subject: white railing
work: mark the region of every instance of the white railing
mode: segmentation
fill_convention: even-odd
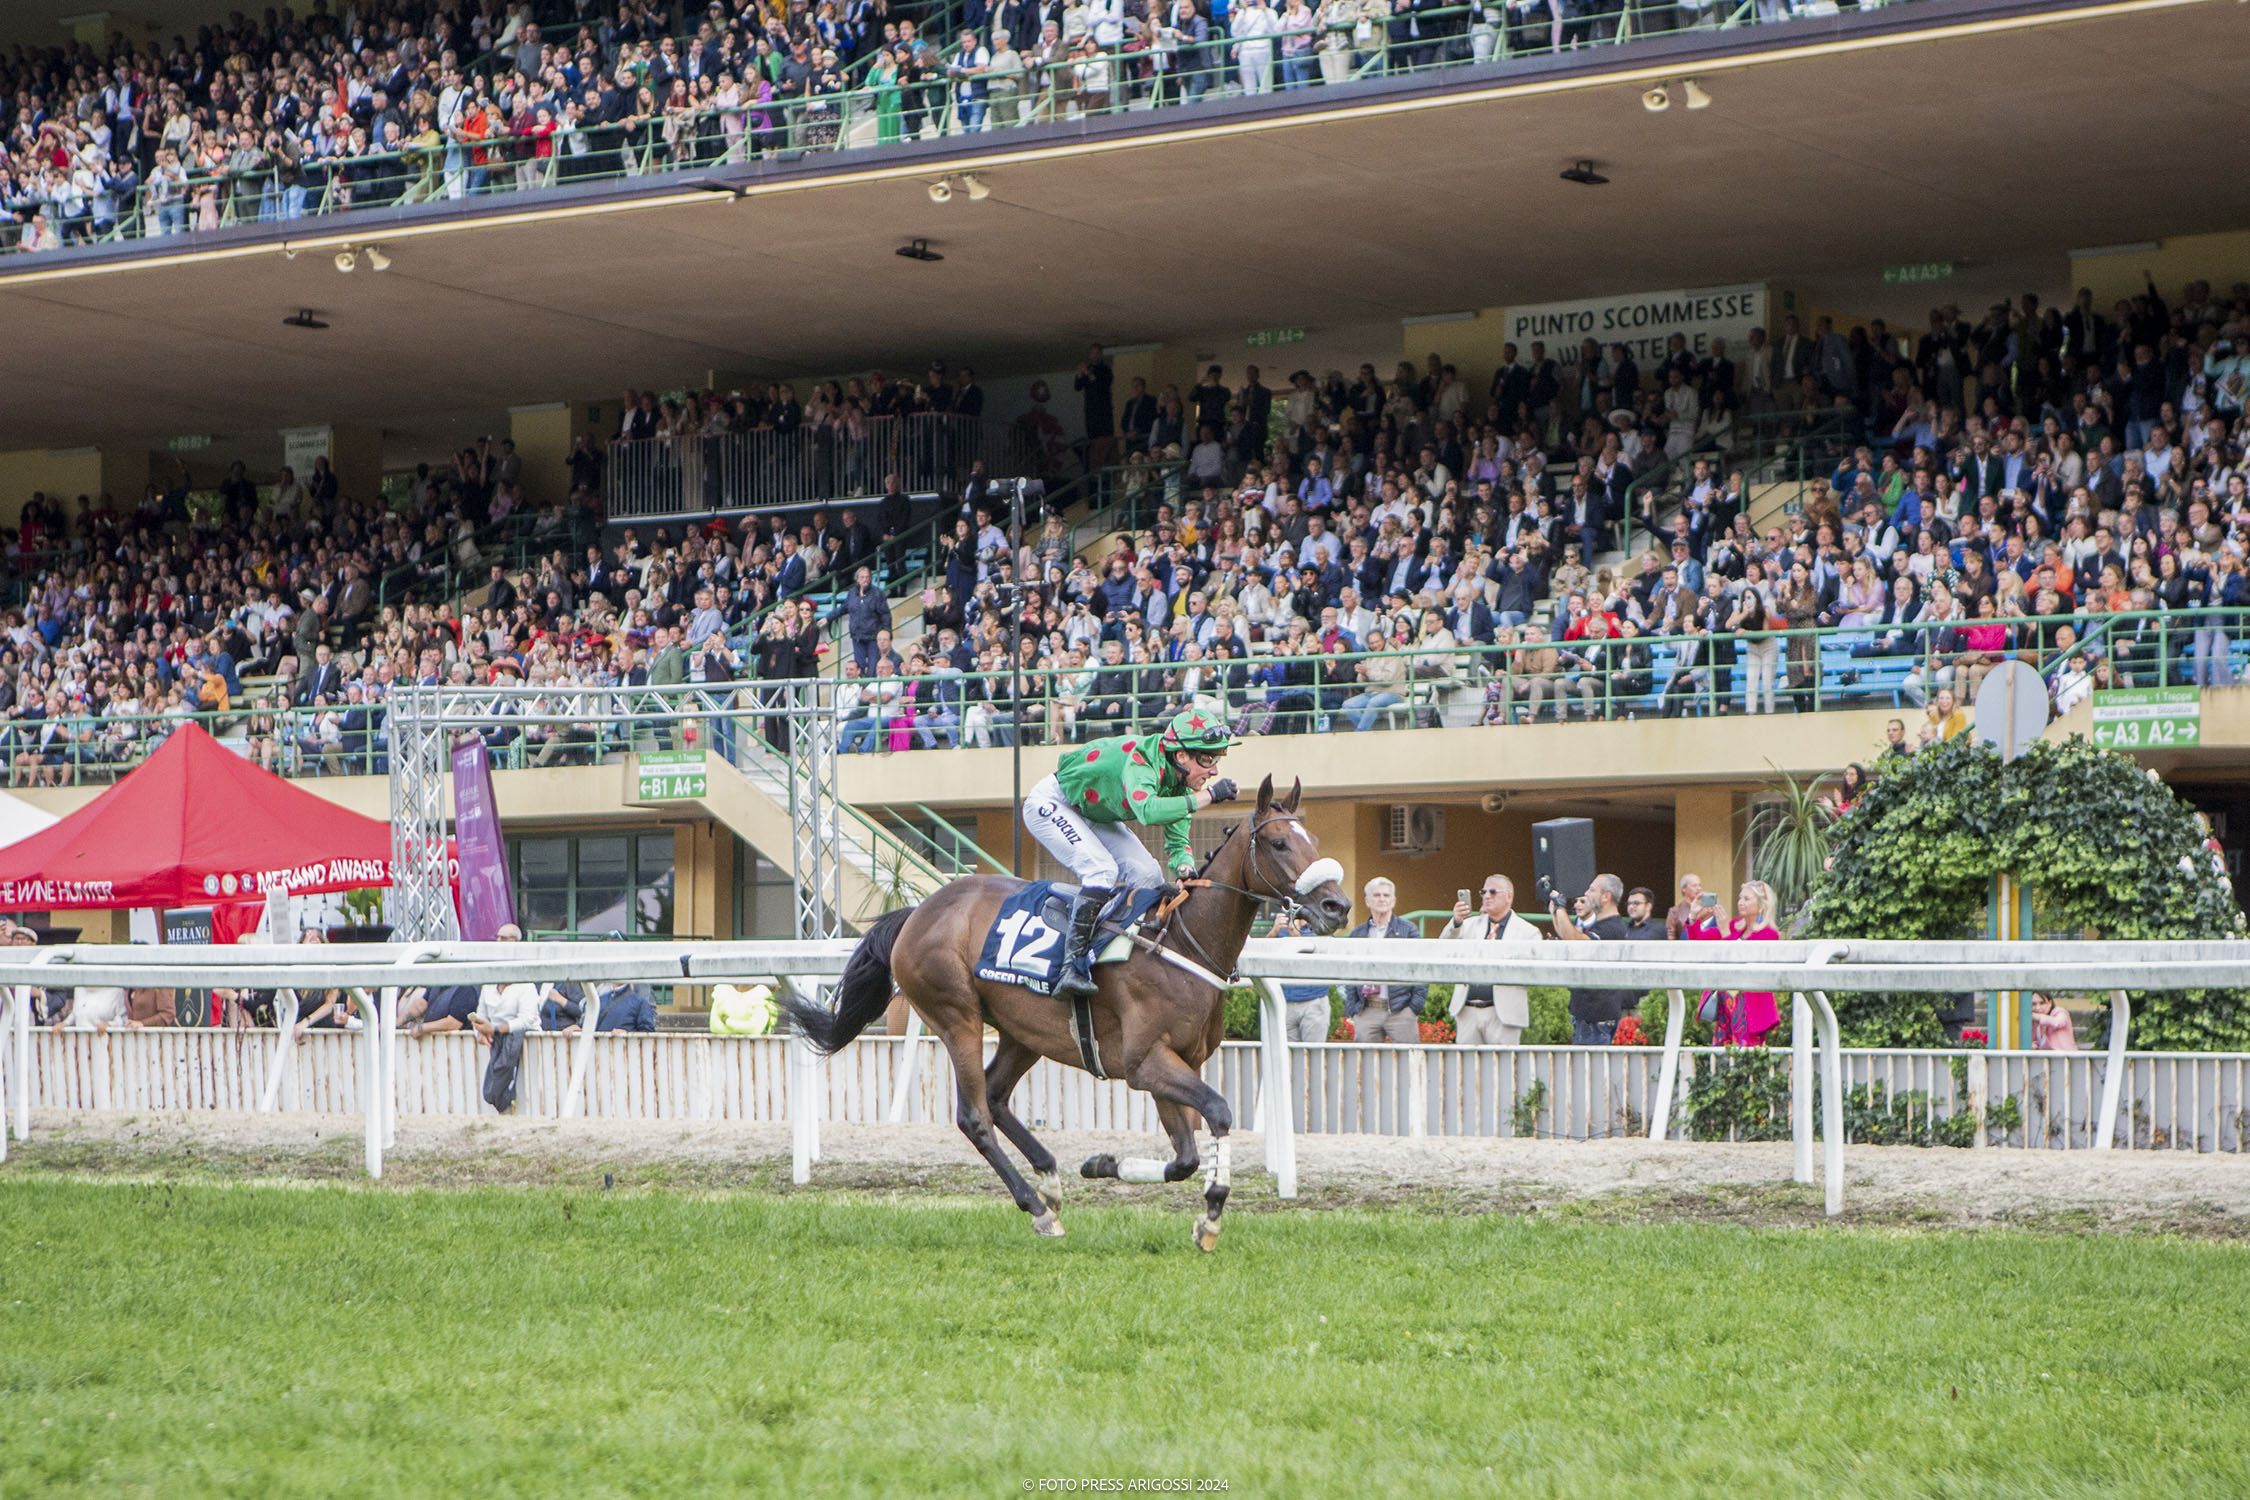
[[[400,1042],[396,1003],[404,986],[553,980],[695,982],[773,977],[811,995],[841,972],[853,942],[826,942],[159,948],[74,947],[0,951],[11,1032],[0,1089],[23,1139],[34,1099],[56,1108],[253,1108],[276,1103],[360,1112],[367,1120],[367,1170],[378,1176],[399,1115],[477,1112],[481,1049],[467,1036]],[[1828,989],[1885,991],[2241,985],[2250,980],[2250,943],[1840,943],[1557,945],[1497,952],[1491,944],[1254,940],[1240,968],[1269,983],[1264,1043],[1228,1045],[1209,1065],[1247,1127],[1262,1129],[1280,1193],[1295,1196],[1295,1133],[1513,1134],[1516,1104],[1543,1083],[1545,1133],[1581,1139],[1629,1133],[1680,1134],[1678,1099],[1710,1054],[1681,1048],[1676,1026],[1663,1048],[1394,1048],[1283,1043],[1278,981],[1557,984],[1612,988],[1769,988],[1801,995],[1815,973]],[[2110,1054],[1843,1052],[1825,1015],[1817,1064],[1803,1013],[1790,1074],[1796,1178],[1809,1182],[1817,1082],[1830,1212],[1841,1209],[1844,1093],[1863,1082],[1923,1088],[1944,1115],[2019,1101],[2007,1144],[2047,1148],[2106,1145],[2102,1122],[2127,1124],[2131,1145],[2243,1150],[2246,1057],[2123,1053],[2125,1009],[2118,1005]],[[596,1035],[590,1023],[574,1049],[548,1036],[529,1039],[519,1108],[536,1113],[691,1119],[790,1119],[795,1176],[808,1181],[822,1120],[952,1119],[949,1075],[918,1066],[933,1049],[925,1040],[869,1039],[827,1060],[794,1039]],[[290,1046],[267,1034],[193,1030],[31,1036],[24,984],[66,979],[72,986],[362,988],[371,1021],[360,1033],[315,1033]],[[1026,1080],[1026,1117],[1054,1128],[1155,1128],[1146,1097],[1045,1063]],[[1952,1080],[1953,1056],[1965,1056],[1962,1088]]]

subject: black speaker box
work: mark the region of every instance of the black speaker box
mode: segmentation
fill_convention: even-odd
[[[1547,906],[1551,895],[1557,895],[1566,903],[1575,901],[1591,883],[1597,873],[1593,822],[1583,818],[1562,818],[1533,823],[1534,871],[1540,908]]]

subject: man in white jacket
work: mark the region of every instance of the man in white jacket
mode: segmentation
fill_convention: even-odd
[[[1456,1020],[1458,1046],[1517,1046],[1529,1021],[1528,996],[1525,986],[1456,984],[1450,1005]],[[1466,902],[1456,902],[1453,917],[1439,938],[1521,944],[1543,942],[1543,933],[1512,910],[1514,889],[1507,876],[1493,873],[1483,881],[1479,910],[1472,913]]]
[[[483,1084],[483,1096],[499,1114],[513,1112],[525,1038],[540,1029],[540,1008],[547,986],[531,982],[516,982],[508,985],[484,985],[470,1023],[478,1036],[492,1050]],[[522,941],[521,928],[512,923],[503,925],[495,937],[500,941]]]

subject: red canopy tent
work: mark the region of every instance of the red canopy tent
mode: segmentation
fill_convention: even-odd
[[[40,833],[0,849],[0,911],[181,907],[259,898],[276,886],[298,895],[334,892],[391,884],[390,824],[353,813],[256,766],[190,723],[175,730],[149,759],[88,805]]]

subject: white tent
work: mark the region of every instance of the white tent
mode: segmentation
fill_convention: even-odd
[[[12,844],[43,830],[59,821],[58,817],[24,800],[0,791],[0,848]]]

